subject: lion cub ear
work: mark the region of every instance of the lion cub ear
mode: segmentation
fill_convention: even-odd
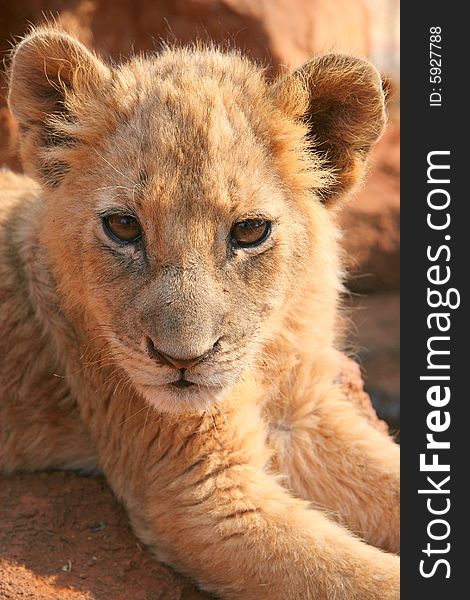
[[[58,185],[68,168],[67,164],[58,158],[60,148],[73,146],[76,141],[73,134],[76,106],[90,104],[90,98],[94,96],[99,100],[99,92],[106,80],[110,78],[110,70],[80,42],[64,32],[51,28],[41,28],[35,30],[21,41],[13,52],[9,76],[9,89],[8,102],[10,110],[19,122],[20,130],[20,148],[26,170],[43,184],[53,187]]]
[[[383,131],[385,123],[385,100],[379,73],[368,61],[350,56],[331,54],[313,58],[303,66],[274,84],[273,89],[275,102],[288,116],[304,121],[307,125],[311,150],[321,157],[324,165],[333,172],[332,183],[325,189],[318,190],[324,203],[328,204],[348,193],[363,177],[365,160],[372,146],[378,139]]]

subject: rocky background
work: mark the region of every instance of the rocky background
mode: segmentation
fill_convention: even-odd
[[[271,76],[286,68],[297,67],[314,53],[329,50],[349,52],[371,57],[389,81],[389,126],[383,138],[373,151],[368,178],[364,187],[343,212],[344,244],[349,272],[347,304],[352,330],[347,350],[360,361],[366,388],[379,414],[395,433],[399,427],[399,145],[400,125],[398,104],[399,84],[399,0],[0,0],[0,58],[7,60],[8,50],[30,25],[54,19],[104,56],[119,59],[137,51],[157,51],[162,40],[180,44],[198,38],[240,48],[250,56],[266,65]],[[186,600],[205,597],[167,569],[151,561],[147,551],[139,546],[128,530],[125,518],[103,482],[67,474],[43,474],[0,478],[0,599],[61,599],[94,600],[145,599]],[[0,76],[0,165],[20,170],[15,151],[17,129],[5,103],[5,79]]]

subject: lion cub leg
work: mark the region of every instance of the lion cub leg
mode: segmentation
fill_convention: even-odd
[[[101,431],[100,443],[103,466],[112,487],[127,507],[137,535],[154,550],[158,558],[195,579],[202,588],[226,599],[269,600],[397,600],[399,596],[398,559],[362,542],[317,510],[310,510],[307,502],[294,498],[265,471],[271,454],[266,448],[262,422],[252,408],[246,406],[240,413],[197,417],[180,417],[170,424],[169,418],[150,414],[139,421],[140,415],[125,425],[126,431],[113,426]]]
[[[400,519],[399,502],[399,446],[390,438],[372,426],[368,421],[346,397],[340,386],[331,384],[332,379],[327,378],[322,382],[315,378],[315,373],[299,372],[291,388],[284,391],[289,400],[273,418],[270,441],[276,453],[276,461],[279,472],[286,476],[286,485],[301,497],[312,501],[318,506],[326,509],[337,519],[370,543],[393,552],[399,552],[399,523]]]

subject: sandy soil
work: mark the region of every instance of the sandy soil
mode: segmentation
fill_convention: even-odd
[[[69,473],[54,472],[0,477],[0,598],[11,600],[201,600],[210,598],[168,568],[156,562],[147,550],[140,545],[130,530],[124,510],[120,507],[103,479],[85,477]]]

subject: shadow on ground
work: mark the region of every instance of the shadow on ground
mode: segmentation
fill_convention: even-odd
[[[0,599],[6,600],[203,600],[211,597],[198,591],[187,581],[153,559],[148,550],[139,544],[129,527],[125,513],[103,479],[86,477],[70,473],[54,472],[0,477]]]

